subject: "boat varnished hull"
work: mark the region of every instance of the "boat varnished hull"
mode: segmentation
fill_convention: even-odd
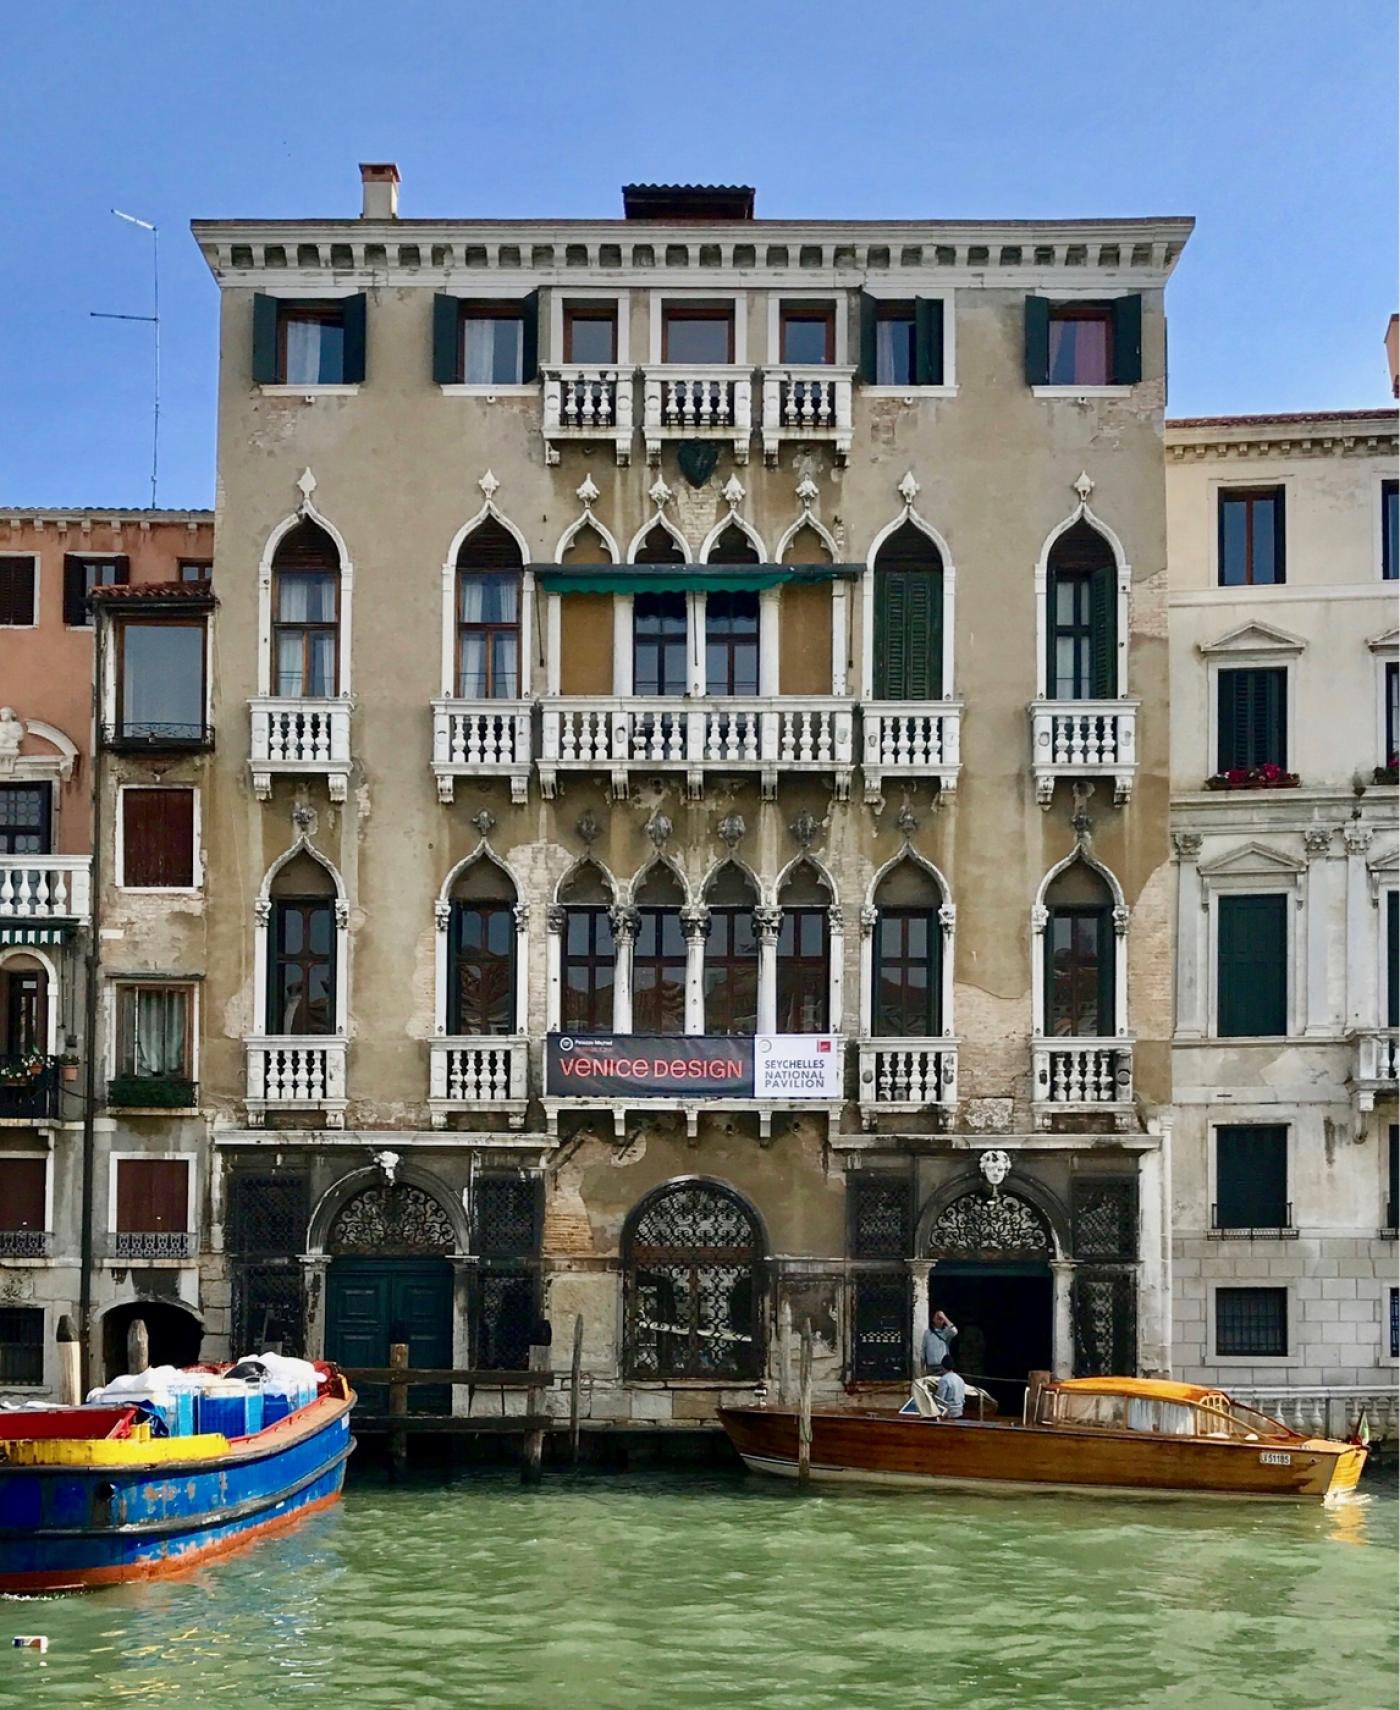
[[[350,1400],[324,1398],[265,1433],[235,1442],[228,1454],[217,1459],[144,1466],[0,1466],[0,1593],[29,1594],[90,1588],[181,1573],[277,1530],[338,1499],[353,1442],[350,1436]]]
[[[812,1415],[811,1475],[814,1480],[914,1486],[957,1485],[995,1490],[1030,1489],[1128,1493],[1137,1496],[1197,1496],[1319,1500],[1354,1489],[1366,1456],[1364,1449],[1320,1440],[1276,1444],[1232,1442],[1026,1426],[1011,1422],[935,1421],[912,1416],[827,1412]],[[799,1459],[796,1412],[762,1408],[721,1409],[721,1423],[751,1470],[795,1478]]]

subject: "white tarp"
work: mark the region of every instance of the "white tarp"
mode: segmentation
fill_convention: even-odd
[[[756,1035],[755,1040],[754,1096],[761,1099],[840,1100],[844,1097],[843,1075],[844,1055],[840,1037],[825,1035]]]

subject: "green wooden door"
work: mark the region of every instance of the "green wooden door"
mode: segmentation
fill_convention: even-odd
[[[330,1267],[327,1309],[327,1358],[347,1366],[386,1366],[391,1342],[401,1337],[409,1342],[409,1364],[417,1369],[452,1366],[453,1277],[450,1264],[444,1259],[364,1258],[336,1258]],[[451,1393],[444,1387],[415,1386],[410,1389],[410,1410],[422,1412],[447,1412]],[[387,1406],[386,1394],[380,1386],[366,1387],[360,1401],[366,1412],[379,1413]]]

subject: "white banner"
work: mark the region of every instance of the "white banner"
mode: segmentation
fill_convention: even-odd
[[[756,1035],[755,1040],[755,1073],[754,1096],[761,1099],[843,1099],[844,1062],[843,1041],[839,1036],[807,1035]]]

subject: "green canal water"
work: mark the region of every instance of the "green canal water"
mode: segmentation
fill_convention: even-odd
[[[549,1474],[541,1489],[523,1492],[509,1473],[489,1470],[390,1487],[361,1474],[340,1507],[185,1580],[63,1599],[2,1600],[3,1633],[48,1633],[49,1654],[0,1652],[0,1706],[39,1710],[131,1706],[431,1710],[855,1710],[868,1706],[1072,1706],[1076,1710],[1230,1710],[1234,1708],[1382,1710],[1396,1705],[1396,1487],[1392,1478],[1343,1508],[882,1493],[798,1494],[791,1486],[718,1473]]]

